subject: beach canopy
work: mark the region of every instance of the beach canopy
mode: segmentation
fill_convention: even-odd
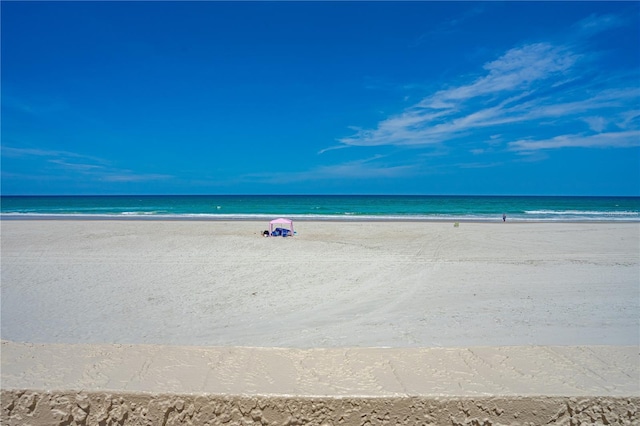
[[[274,232],[273,231],[274,225],[288,225],[290,228],[292,235],[294,231],[293,228],[293,221],[289,219],[283,218],[279,218],[271,221],[270,222],[270,233]]]

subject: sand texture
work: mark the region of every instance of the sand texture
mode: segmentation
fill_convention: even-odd
[[[249,222],[79,221],[3,220],[2,226],[2,353],[2,424],[111,425],[202,424],[315,425],[515,425],[640,424],[640,264],[640,224],[515,224],[441,223],[297,222],[294,238],[264,238],[259,235],[267,224]]]
[[[2,342],[3,424],[21,424],[35,420],[41,424],[119,424],[228,424],[341,424],[352,425],[381,424],[575,424],[579,421],[606,424],[637,424],[640,420],[639,357],[637,348],[604,346],[578,347],[382,348],[325,348],[313,349],[222,347],[214,348],[149,345],[102,345],[26,344]]]
[[[133,343],[212,346],[319,347],[427,347],[541,345],[638,345],[640,324],[640,224],[490,224],[462,223],[457,229],[450,223],[354,223],[296,222],[297,236],[291,238],[259,237],[267,223],[238,222],[72,221],[2,221],[2,339],[38,343]]]

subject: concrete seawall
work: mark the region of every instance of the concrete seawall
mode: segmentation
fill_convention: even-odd
[[[559,425],[596,424],[637,425],[640,420],[638,412],[640,398],[604,397],[479,397],[475,398],[422,396],[407,397],[324,397],[158,394],[116,392],[112,393],[94,392],[14,390],[2,392],[3,409],[2,424],[9,425],[186,425],[433,425],[533,425],[552,424]]]
[[[2,425],[100,425],[119,424],[142,425],[170,424],[342,425],[392,424],[457,425],[612,424],[631,425],[640,423],[640,374],[638,348],[629,346],[430,348],[358,348],[304,349],[227,347],[189,347],[142,345],[79,345],[21,343],[2,341]]]

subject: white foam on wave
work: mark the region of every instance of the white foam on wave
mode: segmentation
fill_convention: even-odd
[[[157,215],[160,213],[156,211],[124,211],[126,212],[117,213],[120,215],[131,215],[135,216],[142,215]]]
[[[7,219],[63,219],[68,218],[90,220],[109,219],[152,220],[238,220],[257,221],[270,220],[276,217],[286,217],[294,220],[311,221],[341,221],[346,222],[369,221],[427,221],[444,222],[448,221],[485,222],[502,222],[502,217],[491,214],[450,214],[394,215],[340,214],[293,214],[279,213],[241,214],[199,213],[184,213],[134,212],[108,213],[53,213],[9,212],[1,213],[0,217]],[[578,211],[532,210],[524,213],[507,215],[507,221],[514,222],[604,222],[608,221],[623,222],[640,222],[640,213],[632,211],[604,212],[590,211]]]
[[[538,215],[569,215],[576,216],[574,215],[587,216],[632,216],[639,217],[640,213],[636,211],[592,211],[570,210],[529,210],[524,212],[525,214]]]

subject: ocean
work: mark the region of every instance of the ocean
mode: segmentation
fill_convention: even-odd
[[[401,220],[448,221],[502,221],[503,213],[508,221],[526,221],[561,222],[584,221],[592,222],[613,221],[640,222],[640,197],[578,197],[556,196],[461,196],[385,195],[177,195],[146,196],[0,196],[0,211],[3,220],[21,218],[62,219],[66,218],[87,219],[115,219],[256,220],[284,217],[300,220]]]

